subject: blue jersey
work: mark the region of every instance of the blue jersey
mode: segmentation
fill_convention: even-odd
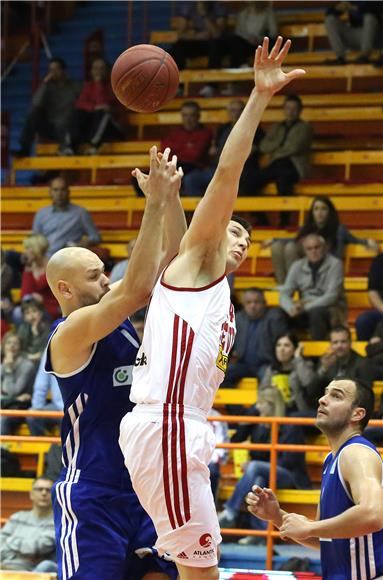
[[[52,369],[48,344],[47,352],[46,371],[54,374],[57,378],[64,403],[64,415],[61,431],[63,454],[63,464],[72,475],[71,480],[77,480],[80,476],[89,480],[114,486],[131,489],[130,479],[124,464],[123,456],[118,443],[120,421],[134,406],[129,398],[132,379],[132,372],[140,341],[132,325],[128,319],[115,330],[94,345],[88,360],[76,371],[64,374],[55,373]],[[59,324],[65,324],[65,318],[55,322],[51,337]]]
[[[48,345],[46,370],[57,377],[64,404],[64,416],[61,429],[64,469],[54,486],[52,495],[55,525],[59,580],[129,580],[143,578],[147,572],[163,572],[170,578],[176,579],[177,572],[174,564],[152,556],[141,559],[136,555],[136,550],[153,546],[156,540],[156,533],[152,522],[141,506],[133,490],[118,442],[121,418],[134,407],[129,398],[133,369],[139,345],[139,341],[131,322],[127,320],[107,336],[94,345],[88,360],[76,371],[64,374],[53,373]],[[65,318],[55,322],[51,337],[60,323],[65,324]]]
[[[321,559],[323,580],[371,580],[383,575],[383,529],[375,533],[348,539],[320,539],[321,545]],[[344,449],[351,445],[362,445],[370,448],[373,452],[378,453],[374,445],[358,434],[346,441],[334,456],[330,453],[326,458],[323,468],[320,504],[320,520],[328,519],[339,515],[355,505],[346,486],[339,468],[339,460]]]

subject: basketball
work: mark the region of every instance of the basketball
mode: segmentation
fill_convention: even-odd
[[[143,44],[133,46],[122,53],[115,62],[111,74],[111,82],[114,93],[119,101],[126,107],[137,112],[155,112],[175,96],[179,82],[179,70],[173,58],[163,49],[154,45]]]

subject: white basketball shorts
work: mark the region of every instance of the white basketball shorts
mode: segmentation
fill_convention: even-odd
[[[195,408],[183,408],[173,405],[137,405],[121,422],[119,443],[136,493],[141,504],[153,521],[158,537],[156,547],[160,554],[169,553],[175,562],[185,566],[202,567],[217,565],[217,548],[222,539],[210,483],[210,476],[208,465],[215,447],[215,436],[203,413]]]

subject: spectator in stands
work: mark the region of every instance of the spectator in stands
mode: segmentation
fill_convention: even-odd
[[[236,313],[236,320],[237,332],[231,357],[222,386],[228,388],[234,387],[243,377],[255,377],[261,380],[267,367],[273,361],[274,346],[276,339],[282,332],[287,331],[287,326],[285,318],[280,310],[267,307],[263,291],[259,288],[249,288],[244,291],[242,300],[243,310]]]
[[[377,251],[378,245],[374,239],[364,239],[356,237],[348,230],[346,226],[340,223],[337,211],[333,203],[329,197],[323,196],[316,196],[312,203],[304,224],[294,240],[281,239],[267,240],[261,245],[265,248],[271,245],[272,251],[272,259],[275,278],[279,284],[283,284],[285,280],[287,273],[293,262],[304,256],[303,248],[301,242],[309,233],[318,233],[326,240],[330,253],[340,259],[344,258],[345,251],[347,244],[360,244]]]
[[[325,340],[331,327],[338,323],[344,322],[346,314],[346,302],[344,290],[343,265],[339,259],[329,253],[325,239],[318,234],[312,233],[304,238],[303,243],[305,257],[293,263],[287,275],[286,281],[280,290],[280,306],[287,315],[290,325],[297,328],[307,328],[313,340]],[[296,301],[293,297],[295,292],[299,292],[299,297]]]
[[[227,138],[242,112],[244,108],[245,104],[242,100],[232,100],[227,107],[229,122],[218,127],[215,137],[212,142],[209,151],[211,162],[210,166],[206,168],[196,169],[184,177],[183,184],[184,196],[195,196],[202,197],[216,169],[219,159],[221,153]],[[254,185],[256,181],[256,176],[259,169],[258,161],[259,153],[259,144],[264,135],[263,130],[259,128],[256,133],[253,144],[252,150],[246,162],[240,179],[239,188],[239,196],[250,196],[254,194]]]
[[[323,396],[325,389],[332,380],[345,378],[361,378],[360,371],[364,358],[352,349],[351,333],[347,327],[343,326],[337,326],[332,329],[330,333],[330,345],[328,351],[321,357],[315,374],[308,389],[311,400],[314,405],[317,404],[319,398]]]
[[[56,377],[44,371],[45,358],[45,354],[41,359],[34,383],[31,407],[31,410],[58,411],[63,411],[63,403]],[[29,417],[26,419],[31,435],[36,436],[46,435],[49,428],[62,424],[60,419],[49,419],[34,417]]]
[[[112,270],[110,274],[110,283],[116,282],[122,279],[124,275],[129,262],[129,259],[135,245],[136,239],[133,239],[128,242],[126,246],[127,252],[127,258],[118,262],[114,265]]]
[[[283,109],[285,120],[281,122],[274,124],[260,143],[260,151],[271,155],[271,162],[260,171],[254,184],[260,191],[264,185],[274,181],[279,195],[287,196],[293,194],[294,184],[307,175],[309,167],[309,159],[312,140],[312,130],[310,124],[304,121],[300,117],[303,105],[301,99],[295,95],[290,95],[286,97]],[[283,212],[281,218],[281,225],[287,225],[289,221],[289,216],[288,212]]]
[[[298,415],[301,413],[305,413],[309,410],[315,411],[316,407],[312,407],[308,396],[307,395],[307,390],[315,374],[312,361],[303,358],[302,353],[303,347],[299,344],[295,335],[290,332],[286,332],[278,337],[275,344],[275,351],[272,363],[266,369],[258,388],[260,392],[265,389],[275,388],[280,392],[286,408],[286,414],[291,414]]]
[[[235,20],[234,34],[221,43],[221,49],[223,54],[229,54],[230,67],[237,68],[244,66],[252,66],[252,61],[254,54],[256,47],[263,42],[265,36],[269,37],[272,44],[277,37],[278,33],[278,26],[276,16],[271,2],[255,0],[247,2],[242,10],[237,13]]]
[[[47,252],[49,247],[49,243],[46,237],[41,234],[31,234],[23,241],[24,251],[24,269],[22,274],[21,291],[21,296],[23,300],[31,298],[42,303],[51,320],[54,320],[60,316],[60,311],[59,306],[48,285],[45,272],[48,259]]]
[[[254,484],[264,487],[269,487],[270,465],[269,452],[259,451],[250,451],[250,461],[243,466],[244,474],[237,484],[233,493],[224,506],[224,510],[219,515],[219,522],[222,527],[234,527],[247,493],[249,492]],[[307,489],[311,487],[306,467],[304,454],[300,453],[280,452],[278,456],[277,471],[277,488],[290,488]],[[246,415],[251,416],[271,417],[284,415],[284,405],[280,392],[273,388],[260,391],[257,404],[249,409]],[[231,438],[232,443],[246,441],[250,435],[251,443],[270,443],[270,424],[265,423],[253,424],[245,423],[239,425],[237,431]],[[305,444],[301,428],[295,425],[281,425],[279,433],[279,444]],[[264,543],[264,539],[254,536],[248,536],[240,540],[240,544],[253,544]],[[266,529],[267,524],[258,519],[250,522],[253,529]]]
[[[12,313],[14,305],[13,302],[11,292],[13,285],[13,274],[11,266],[6,261],[4,251],[1,249],[1,322],[1,339],[10,328],[9,324],[11,320]]]
[[[378,39],[379,34],[382,30],[382,2],[361,1],[345,2],[336,2],[328,8],[326,13],[325,24],[329,42],[337,58],[327,60],[326,63],[331,64],[342,65],[346,63],[346,53],[348,49],[354,49],[360,51],[360,54],[354,62],[359,63],[370,63],[370,54],[374,48]]]
[[[228,453],[228,449],[215,448],[210,462],[208,466],[210,473],[211,486],[213,497],[217,499],[220,476],[220,468],[221,464],[226,463]],[[225,443],[229,441],[228,430],[228,423],[221,421],[212,421],[210,424],[214,432],[216,443]],[[209,412],[209,416],[221,416],[221,413],[214,409]]]
[[[163,151],[165,147],[170,147],[173,154],[177,155],[179,165],[181,165],[185,175],[187,175],[194,170],[206,167],[209,163],[208,154],[212,139],[212,133],[210,129],[200,124],[200,118],[201,112],[199,104],[194,101],[185,101],[181,108],[182,126],[171,129],[169,133],[164,137],[161,147]]]
[[[19,157],[29,156],[34,139],[37,133],[41,138],[52,140],[59,143],[61,151],[65,148],[65,135],[76,98],[79,92],[77,84],[69,78],[66,72],[66,64],[61,58],[52,58],[49,63],[48,72],[42,83],[33,96],[32,104],[32,108],[24,123],[20,138],[20,149],[12,153]]]
[[[383,321],[383,253],[379,253],[372,261],[370,268],[368,280],[368,295],[369,301],[373,309],[363,313],[357,318],[355,326],[358,340],[366,341],[372,337],[377,326],[379,324]]]
[[[121,137],[121,133],[113,119],[113,107],[115,100],[110,82],[110,77],[106,61],[101,58],[97,58],[92,62],[90,75],[90,79],[85,81],[80,95],[76,102],[70,123],[69,130],[66,135],[66,147],[63,153],[67,155],[72,155],[79,150],[78,148],[81,143],[88,143],[84,154],[93,155],[97,154],[98,149],[103,141],[107,138],[117,138]]]
[[[366,357],[363,361],[358,369],[358,376],[364,380],[371,384],[375,381],[383,381],[383,320],[377,326],[366,348]],[[364,432],[365,437],[379,446],[383,445],[383,427],[371,427],[366,428]],[[380,407],[375,414],[375,418],[379,419],[383,419],[383,394],[380,395]]]
[[[66,180],[62,177],[57,177],[50,182],[50,195],[52,199],[52,205],[40,209],[36,214],[33,223],[33,233],[39,233],[45,236],[48,240],[49,244],[48,255],[49,257],[58,250],[65,247],[74,245],[88,247],[100,243],[100,236],[94,224],[91,216],[86,209],[70,202],[70,191]]]
[[[35,375],[35,365],[22,353],[20,337],[14,331],[9,331],[4,337],[2,343],[2,360],[0,368],[1,390],[1,407],[4,409],[26,409],[30,406],[34,375]],[[1,434],[11,434],[23,420],[22,418],[6,417],[2,416],[0,424],[1,426],[0,430]]]
[[[219,52],[217,53],[217,43],[225,33],[227,24],[225,7],[219,2],[206,1],[184,2],[183,4],[181,14],[178,20],[177,33],[178,31],[178,39],[171,48],[170,53],[176,62],[179,69],[186,69],[186,59],[203,56],[208,56],[209,60],[208,65],[209,68],[217,68],[219,65]]]
[[[32,510],[16,512],[12,515],[1,530],[0,535],[2,548],[1,557],[1,569],[53,573],[57,572],[57,568],[55,552],[55,537],[51,497],[52,481],[43,477],[39,477],[33,483],[30,498],[32,502]]]
[[[23,301],[21,306],[23,317],[23,321],[18,328],[17,333],[21,340],[22,349],[28,359],[35,364],[35,372],[36,372],[43,352],[47,343],[50,330],[50,324],[44,317],[44,309],[42,303],[32,298]]]

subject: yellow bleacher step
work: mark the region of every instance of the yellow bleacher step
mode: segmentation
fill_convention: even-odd
[[[33,478],[20,478],[2,477],[0,480],[0,491],[9,491],[24,492],[28,492],[32,489],[32,485],[34,480]]]

